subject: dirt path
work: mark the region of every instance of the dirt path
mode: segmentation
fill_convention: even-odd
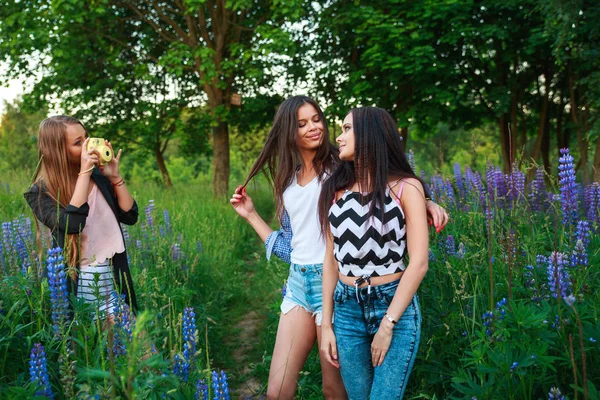
[[[263,384],[251,375],[253,371],[251,367],[256,360],[250,360],[250,354],[252,354],[252,347],[256,344],[254,340],[260,336],[260,331],[264,326],[264,317],[261,318],[257,312],[253,310],[245,315],[238,325],[240,332],[237,339],[239,344],[233,354],[237,364],[242,367],[239,371],[240,379],[243,383],[239,387],[234,390],[232,398],[241,400],[258,399],[267,398],[260,394],[265,391],[263,389]]]

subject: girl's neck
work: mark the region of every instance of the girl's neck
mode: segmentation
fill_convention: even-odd
[[[300,154],[302,161],[301,167],[299,172],[304,176],[308,174],[315,174],[314,166],[313,162],[316,155],[316,150],[300,150]]]

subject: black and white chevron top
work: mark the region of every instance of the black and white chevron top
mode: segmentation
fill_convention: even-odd
[[[403,261],[406,250],[406,230],[404,213],[397,199],[392,197],[389,187],[386,191],[384,207],[384,218],[385,224],[382,223],[382,211],[378,206],[372,218],[368,216],[372,200],[372,194],[362,195],[358,192],[346,191],[339,200],[332,205],[329,212],[330,227],[334,240],[334,254],[339,266],[339,271],[346,276],[358,277],[363,275],[374,276],[382,276],[403,271],[405,267]],[[403,181],[399,191],[401,193]]]

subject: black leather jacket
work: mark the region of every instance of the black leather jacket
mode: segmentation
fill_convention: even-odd
[[[53,246],[64,248],[65,239],[67,234],[80,233],[85,226],[90,207],[87,202],[79,207],[69,205],[63,207],[50,197],[44,187],[34,184],[25,192],[24,196],[36,217],[51,230],[53,241]],[[135,199],[132,208],[128,211],[123,211],[119,206],[110,181],[96,167],[92,172],[91,177],[113,211],[118,221],[127,225],[134,225],[138,219],[138,208]],[[125,295],[125,300],[133,310],[137,310],[137,303],[131,275],[125,249],[123,253],[115,254],[112,259],[115,282],[121,293]],[[69,277],[68,292],[77,295],[77,283]]]

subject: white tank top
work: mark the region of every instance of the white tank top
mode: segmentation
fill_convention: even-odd
[[[318,201],[321,190],[321,183],[317,177],[304,186],[300,186],[297,182],[295,173],[293,181],[285,191],[283,195],[284,206],[290,218],[292,230],[292,244],[291,262],[297,264],[319,264],[323,263],[326,247],[325,241],[321,234],[318,218]]]

